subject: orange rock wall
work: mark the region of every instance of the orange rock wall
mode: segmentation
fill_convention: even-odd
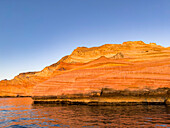
[[[79,47],[73,51],[70,55],[64,57],[56,63],[43,69],[42,71],[36,72],[22,73],[11,80],[6,80],[0,81],[0,96],[14,96],[19,95],[28,96],[32,95],[36,96],[53,95],[73,94],[84,93],[82,94],[89,93],[95,91],[97,92],[101,90],[101,88],[111,88],[116,90],[125,89],[136,90],[150,88],[152,89],[162,87],[170,87],[170,48],[165,48],[154,43],[146,44],[141,41],[129,41],[122,44],[106,44],[99,47],[85,48],[87,47]]]

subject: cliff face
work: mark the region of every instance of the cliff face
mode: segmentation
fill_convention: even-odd
[[[89,48],[83,47],[79,47],[72,52],[71,55],[66,56],[56,63],[43,69],[42,71],[38,72],[22,73],[11,80],[5,80],[0,82],[0,96],[6,95],[11,96],[21,95],[46,96],[64,96],[77,94],[86,95],[97,95],[101,94],[101,90],[104,88],[108,88],[114,90],[128,90],[132,91],[141,90],[149,90],[161,88],[170,88],[170,48],[165,48],[154,43],[146,44],[141,41],[129,41],[122,44],[106,44],[102,46]]]
[[[11,80],[4,80],[0,81],[0,96],[31,96],[32,94],[33,87],[37,84],[49,79],[50,78],[53,76],[53,72],[55,71],[59,71],[58,68],[58,67],[62,61],[66,58],[68,57],[66,56],[61,59],[61,60],[56,63],[46,67],[41,71],[37,72],[31,72],[21,73],[17,76],[13,77],[15,78]]]

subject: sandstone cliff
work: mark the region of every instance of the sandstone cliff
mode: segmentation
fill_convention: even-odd
[[[62,96],[66,95],[67,96],[76,94],[87,95],[101,95],[101,89],[108,88],[112,90],[116,90],[143,91],[147,92],[148,90],[152,90],[162,88],[170,88],[170,49],[161,46],[154,43],[146,44],[141,41],[129,41],[121,44],[106,44],[99,47],[85,48],[87,47],[79,47],[74,50],[70,55],[64,57],[56,63],[43,69],[42,71],[36,72],[22,73],[17,76],[11,80],[4,80],[0,82],[0,96],[15,96],[19,95],[28,96]]]

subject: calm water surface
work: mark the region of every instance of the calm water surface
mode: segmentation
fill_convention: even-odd
[[[162,105],[158,106],[154,105],[146,106],[108,106],[81,106],[75,105],[67,106],[47,104],[32,104],[32,98],[0,98],[0,127],[18,128],[37,127],[41,128],[41,127],[45,128],[60,127],[73,127],[77,128],[82,127],[133,127],[131,128],[140,127],[151,127],[149,128],[156,127],[170,127],[170,107]]]

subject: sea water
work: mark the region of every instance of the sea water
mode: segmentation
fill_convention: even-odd
[[[81,127],[133,127],[131,128],[140,127],[148,127],[153,128],[158,127],[170,127],[170,106],[160,105],[148,105],[126,106],[97,106],[75,105],[66,105],[44,104],[33,104],[32,98],[0,98],[0,127],[15,128],[30,128],[34,127],[41,128],[66,127],[80,128]]]

